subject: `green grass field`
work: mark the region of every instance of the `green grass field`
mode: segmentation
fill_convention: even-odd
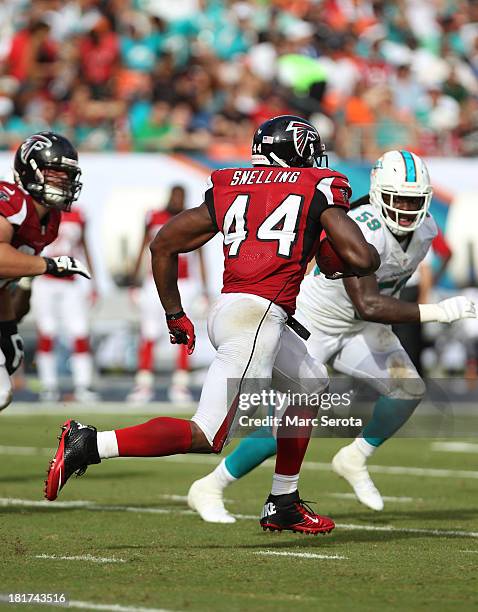
[[[1,418],[0,531],[1,537],[0,592],[66,592],[77,608],[115,610],[157,609],[203,611],[243,610],[280,611],[298,608],[305,610],[470,610],[478,605],[476,570],[478,558],[478,527],[476,454],[436,451],[431,440],[392,440],[374,457],[373,464],[381,470],[372,474],[383,495],[392,497],[381,514],[368,511],[349,496],[348,486],[325,467],[343,440],[312,440],[303,470],[300,489],[304,498],[318,501],[318,511],[333,517],[338,526],[329,536],[263,533],[256,519],[270,487],[272,464],[265,465],[228,490],[229,508],[243,517],[234,525],[207,525],[188,510],[184,497],[192,481],[208,472],[219,459],[211,456],[190,456],[167,459],[118,459],[91,467],[85,477],[71,480],[56,503],[31,504],[42,500],[43,481],[49,453],[55,444],[62,416],[14,416],[14,406]],[[103,429],[137,423],[141,416],[90,415],[79,418]],[[86,557],[110,559],[102,563],[91,560],[62,560],[54,557]],[[386,466],[402,466],[398,473],[390,473]],[[409,467],[424,468],[418,472],[406,473]],[[39,609],[25,604],[22,609]],[[1,604],[6,609],[16,606]]]

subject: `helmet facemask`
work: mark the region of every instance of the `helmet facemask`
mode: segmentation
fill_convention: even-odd
[[[64,164],[48,164],[41,171],[36,165],[35,161],[31,158],[30,163],[34,170],[34,174],[36,181],[28,183],[25,187],[32,197],[44,206],[48,208],[53,208],[64,211],[69,211],[74,201],[78,199],[83,184],[80,182],[81,170],[77,167]]]
[[[370,195],[371,202],[381,210],[381,216],[388,227],[394,235],[403,236],[416,230],[424,221],[428,212],[432,197],[432,193],[420,194],[409,194],[398,193],[384,189],[372,189]],[[408,200],[407,207],[402,207],[405,200]]]
[[[418,156],[408,151],[401,151],[393,150],[385,153],[376,162],[371,173],[369,198],[370,196],[370,203],[374,206],[389,229],[395,236],[402,237],[414,232],[424,221],[428,213],[433,193],[427,168],[423,160]]]

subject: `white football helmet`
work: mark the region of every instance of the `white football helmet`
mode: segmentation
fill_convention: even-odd
[[[414,231],[423,223],[429,208],[433,193],[428,170],[423,160],[413,152],[393,150],[386,153],[377,160],[371,172],[371,180],[369,196],[371,204],[376,207],[380,215],[392,233],[398,236],[402,236]],[[418,210],[403,210],[394,205],[394,200],[397,196],[401,197],[422,198],[422,204]],[[403,224],[403,219],[409,219],[408,225]]]

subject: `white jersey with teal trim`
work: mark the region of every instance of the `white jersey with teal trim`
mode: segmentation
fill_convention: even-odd
[[[381,265],[375,273],[381,293],[399,298],[399,292],[427,254],[431,243],[437,232],[437,227],[433,218],[428,215],[418,229],[414,231],[405,251],[372,205],[367,203],[349,211],[348,215],[356,221],[367,241],[375,246],[381,258]],[[334,334],[348,333],[357,331],[363,327],[364,323],[356,314],[353,304],[346,291],[342,280],[329,280],[316,268],[303,279],[297,301],[297,309],[306,319],[323,331]]]

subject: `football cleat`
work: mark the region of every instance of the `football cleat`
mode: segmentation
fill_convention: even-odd
[[[134,387],[131,393],[127,397],[127,402],[134,404],[144,404],[148,403],[152,401],[154,397],[154,390],[152,386],[139,384]]]
[[[333,458],[332,463],[332,468],[335,473],[345,479],[352,487],[359,502],[371,509],[377,511],[383,510],[384,504],[382,497],[380,493],[375,486],[368,472],[364,455],[351,444],[340,449]]]
[[[189,403],[193,402],[193,397],[190,391],[186,386],[182,385],[172,384],[168,390],[168,397],[171,402],[176,403]]]
[[[224,505],[222,490],[216,483],[214,472],[194,482],[191,486],[188,492],[187,501],[190,508],[198,513],[204,521],[214,523],[232,523],[236,522],[236,518],[228,512]]]
[[[78,387],[74,389],[73,401],[84,404],[97,403],[100,399],[99,394],[91,389],[86,387]]]
[[[87,425],[83,425],[75,420],[69,419],[62,425],[62,432],[59,438],[60,442],[56,453],[49,465],[44,491],[46,499],[52,501],[56,499],[60,491],[73,474],[79,476],[83,475],[90,464],[97,464],[101,461],[98,453],[96,439],[97,428]]]
[[[270,494],[264,505],[260,519],[260,523],[264,531],[268,530],[273,531],[281,531],[286,530],[295,532],[315,535],[328,533],[335,528],[335,523],[331,518],[317,514],[308,506],[306,502],[300,499],[298,491],[292,493],[281,495],[274,495]]]

